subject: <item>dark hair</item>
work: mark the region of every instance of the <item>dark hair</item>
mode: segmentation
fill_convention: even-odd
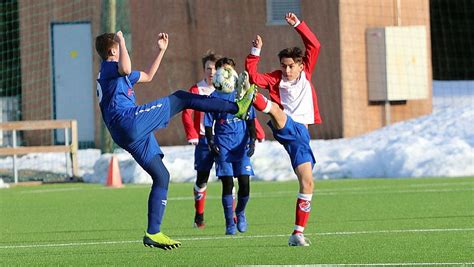
[[[212,50],[209,50],[202,58],[202,65],[204,70],[206,67],[205,65],[207,61],[210,61],[215,63],[219,58]]]
[[[292,48],[287,48],[279,52],[278,55],[280,62],[282,59],[283,58],[292,58],[295,62],[296,63],[302,63],[303,61],[303,51],[298,47],[290,47]]]
[[[216,65],[216,69],[221,67],[226,64],[231,66],[235,68],[236,65],[233,59],[231,59],[233,58],[223,57],[218,60],[217,59]]]
[[[105,33],[96,37],[95,44],[96,51],[103,60],[107,60],[110,50],[116,43],[114,40],[115,33]]]

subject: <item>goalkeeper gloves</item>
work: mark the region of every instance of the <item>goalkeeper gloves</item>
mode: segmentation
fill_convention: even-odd
[[[257,140],[253,139],[250,139],[250,141],[248,145],[248,149],[247,154],[248,157],[252,157],[255,151],[255,141]]]
[[[218,156],[220,154],[220,150],[218,145],[215,143],[213,134],[212,129],[212,127],[207,127],[206,125],[205,130],[205,135],[208,143],[209,149],[214,156]]]
[[[218,145],[216,144],[215,144],[214,140],[209,140],[211,141],[208,141],[209,148],[210,150],[214,156],[218,156],[220,154],[220,150]]]

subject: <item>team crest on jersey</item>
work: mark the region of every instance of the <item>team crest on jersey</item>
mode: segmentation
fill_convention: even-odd
[[[133,89],[132,88],[128,88],[128,90],[127,95],[130,96],[134,94]]]
[[[310,212],[311,210],[311,203],[308,201],[303,201],[305,202],[301,202],[299,205],[300,210],[302,210],[304,212]]]

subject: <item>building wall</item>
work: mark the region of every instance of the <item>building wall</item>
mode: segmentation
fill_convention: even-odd
[[[170,43],[162,64],[153,82],[136,86],[137,104],[142,104],[167,95],[180,88],[186,90],[203,77],[200,59],[210,48],[219,54],[234,58],[239,72],[244,69],[244,60],[250,50],[251,42],[257,34],[261,35],[264,43],[259,71],[266,72],[279,68],[277,54],[283,47],[304,46],[297,33],[288,25],[274,26],[266,25],[266,1],[243,0],[237,1],[193,0],[130,0],[129,4],[130,10],[132,68],[140,70],[147,69],[158,52],[156,43],[159,32],[169,32]],[[302,18],[316,34],[321,43],[321,52],[312,78],[317,91],[323,124],[310,126],[311,138],[338,138],[359,135],[384,126],[384,105],[368,103],[365,31],[368,27],[396,25],[396,0],[359,0],[301,0]],[[50,22],[91,21],[94,37],[100,33],[101,1],[89,0],[72,1],[62,0],[50,0],[44,1],[20,0],[20,18],[22,69],[22,120],[51,119],[52,112],[51,93],[51,77]],[[429,32],[429,0],[401,0],[401,25],[426,25]],[[392,123],[431,112],[431,99],[411,101],[391,106]],[[156,135],[161,145],[185,144],[185,135],[179,116],[170,123],[169,128],[159,130]],[[100,144],[101,117],[99,108],[96,104],[96,144]],[[51,136],[35,133],[27,138],[32,142],[45,143],[44,139],[51,140]],[[267,133],[267,139],[273,138],[266,124],[269,116],[259,113],[259,118]],[[94,78],[98,70],[100,58],[94,55]],[[431,89],[431,62],[429,62],[430,71],[427,78]],[[95,88],[86,89],[88,93],[95,94]]]
[[[367,52],[365,38],[366,29],[370,27],[397,26],[398,22],[397,17],[397,0],[386,1],[372,0],[361,0],[357,1],[347,0],[340,0],[340,26],[341,44],[342,74],[343,130],[343,137],[350,137],[369,132],[385,125],[384,103],[369,103],[368,97],[367,70]],[[390,115],[392,123],[431,113],[432,109],[431,90],[432,78],[431,65],[429,4],[429,0],[400,0],[400,26],[417,25],[426,25],[427,33],[428,61],[428,69],[427,78],[430,98],[422,100],[410,100],[405,103],[393,103],[390,107]]]
[[[302,14],[303,18],[313,30],[317,36],[321,44],[321,48],[313,79],[314,84],[318,95],[318,101],[323,123],[319,125],[310,126],[310,130],[312,134],[312,138],[317,138],[330,139],[343,137],[342,118],[342,113],[341,66],[340,43],[339,22],[340,18],[338,1],[326,0],[310,1],[302,1]]]
[[[266,1],[200,1],[198,6],[195,1],[149,1],[131,2],[131,19],[134,50],[141,52],[132,56],[134,67],[145,68],[156,51],[152,50],[154,39],[159,32],[165,31],[170,33],[170,45],[156,80],[151,84],[143,86],[136,92],[140,103],[169,94],[177,88],[187,88],[202,77],[200,57],[209,49],[236,59],[238,72],[242,70],[244,59],[249,51],[250,43],[256,34],[261,34],[264,43],[261,62],[259,68],[261,72],[272,71],[280,66],[276,55],[283,48],[293,46],[303,46],[299,36],[289,26],[266,26]],[[313,78],[318,95],[323,124],[310,126],[311,138],[337,138],[354,136],[372,131],[385,125],[384,105],[379,103],[369,103],[367,81],[367,57],[365,32],[368,27],[392,26],[397,24],[396,0],[385,1],[371,0],[358,1],[344,0],[337,1],[329,0],[302,0],[302,17],[316,34],[321,43],[321,51]],[[428,30],[426,42],[430,48],[429,29],[429,0],[401,0],[401,25],[426,25]],[[431,98],[424,100],[414,100],[403,103],[393,103],[390,109],[392,123],[431,113]],[[172,121],[169,128],[158,133],[162,143],[179,144],[185,140],[180,118]],[[429,62],[428,83],[431,89],[431,62]],[[266,115],[259,114],[260,121],[264,123],[269,119]],[[271,136],[268,127],[264,126],[269,140]],[[213,15],[213,10],[219,10],[218,16]]]
[[[189,1],[182,0],[168,1],[142,0],[144,1],[130,1],[132,38],[132,64],[135,69],[147,68],[156,53],[156,40],[159,32],[169,32],[170,43],[164,59],[155,79],[152,83],[138,86],[136,92],[138,103],[145,103],[159,97],[165,96],[178,88],[188,88],[203,77],[200,59],[209,48],[220,54],[234,58],[239,72],[244,69],[244,60],[250,51],[251,43],[257,33],[263,37],[262,59],[259,68],[260,73],[279,69],[278,52],[287,47],[304,45],[296,32],[289,25],[266,26],[266,1],[243,0],[239,1],[215,1],[211,0]],[[310,127],[313,138],[333,138],[342,136],[342,115],[339,72],[340,59],[338,61],[339,47],[337,2],[329,0],[320,1],[302,0],[302,17],[316,34],[322,44],[322,49],[313,79],[318,93],[324,125]],[[185,136],[180,118],[175,118],[167,129],[160,130],[157,135],[161,144],[183,144]],[[260,120],[264,125],[268,120],[268,115],[258,114]],[[268,139],[272,139],[269,129],[265,124]]]

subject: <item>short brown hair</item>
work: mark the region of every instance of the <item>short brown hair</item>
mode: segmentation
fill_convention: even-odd
[[[204,70],[206,67],[205,65],[207,61],[210,61],[215,63],[218,59],[220,57],[216,55],[213,51],[209,50],[202,58],[202,65]]]
[[[105,33],[96,37],[95,44],[96,51],[103,60],[107,60],[109,53],[111,49],[116,43],[114,40],[115,33]]]
[[[298,47],[290,47],[292,48],[287,48],[283,50],[278,53],[279,60],[281,61],[282,58],[292,58],[295,62],[296,63],[302,63],[303,61],[303,51]]]
[[[231,58],[225,57],[223,57],[218,60],[217,60],[215,68],[217,69],[221,67],[226,64],[231,66],[235,68],[236,65],[233,59]]]

